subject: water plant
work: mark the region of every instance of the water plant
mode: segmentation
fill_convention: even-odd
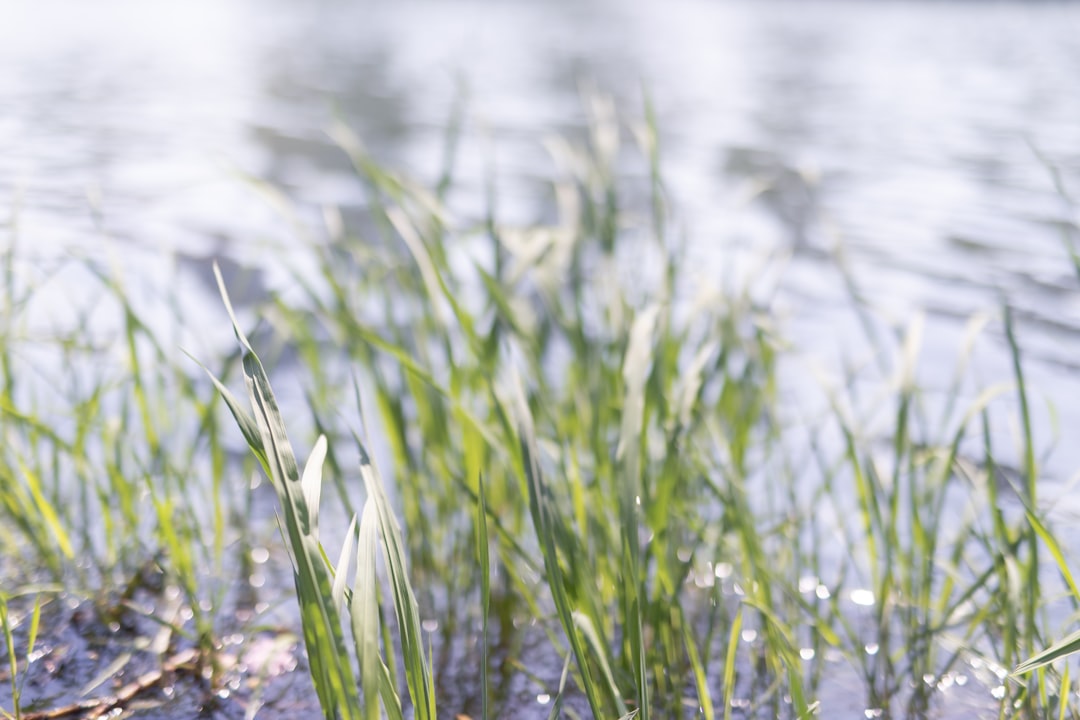
[[[176,337],[113,272],[81,260],[117,330],[109,340],[96,339],[89,312],[49,339],[46,348],[83,372],[46,374],[50,395],[25,378],[30,341],[18,324],[33,305],[34,289],[16,281],[14,249],[4,258],[6,313],[0,314],[0,432],[0,545],[4,550],[4,653],[13,714],[21,714],[32,632],[31,581],[51,581],[41,597],[96,596],[107,621],[139,608],[131,578],[151,561],[192,617],[165,623],[208,664],[211,686],[225,674],[226,636],[247,630],[225,611],[231,584],[254,573],[243,562],[264,532],[249,472],[257,467],[269,479],[285,562],[265,569],[290,573],[316,701],[327,718],[435,718],[437,710],[477,717],[804,717],[845,712],[852,696],[866,715],[922,717],[948,711],[950,697],[1002,716],[1074,716],[1079,712],[1068,671],[1045,665],[1022,681],[1008,678],[1009,668],[1028,669],[1078,647],[1073,637],[1036,656],[1078,602],[1068,549],[1048,515],[1020,324],[1009,312],[979,316],[964,331],[952,377],[941,387],[924,380],[923,319],[896,326],[880,321],[839,252],[826,269],[850,290],[850,307],[866,334],[815,381],[810,361],[786,339],[776,299],[783,294],[784,253],[762,251],[753,270],[703,274],[681,239],[663,175],[660,136],[649,104],[636,124],[621,121],[609,100],[587,101],[588,126],[577,140],[548,140],[557,172],[537,195],[537,223],[504,224],[494,179],[479,217],[454,209],[462,117],[452,120],[437,181],[428,185],[377,164],[343,123],[330,133],[354,166],[365,208],[325,211],[326,233],[307,228],[293,212],[299,262],[289,289],[234,308],[219,270],[215,276],[239,350],[205,355],[210,384],[172,350]],[[977,382],[969,362],[979,350],[1006,356],[1013,371],[994,385]],[[1013,417],[1019,432],[1014,463],[995,429]],[[250,454],[231,453],[235,431],[220,416],[225,404]],[[251,185],[289,214],[284,194],[255,179]],[[183,303],[172,297],[166,316],[183,326]],[[302,466],[293,449],[294,437],[311,447]],[[244,394],[228,390],[243,375]]]

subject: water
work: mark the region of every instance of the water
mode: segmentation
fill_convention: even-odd
[[[288,243],[288,230],[236,175],[247,172],[283,185],[302,208],[362,206],[362,190],[325,131],[335,111],[354,127],[378,159],[431,180],[440,166],[442,130],[464,86],[467,99],[467,138],[459,158],[462,183],[452,202],[465,213],[479,211],[484,174],[498,173],[503,219],[530,221],[540,213],[537,187],[553,170],[540,141],[549,132],[580,132],[585,122],[581,84],[612,94],[627,118],[641,118],[641,87],[647,87],[658,110],[667,176],[682,229],[705,260],[703,276],[718,276],[732,249],[793,248],[797,254],[784,282],[794,316],[793,333],[827,353],[852,338],[836,331],[847,293],[818,252],[840,244],[869,301],[900,321],[921,307],[935,318],[931,331],[948,337],[974,311],[995,311],[1005,297],[1018,308],[1022,342],[1042,390],[1063,398],[1074,390],[1080,299],[1061,236],[1075,231],[1076,213],[1059,197],[1036,147],[1074,189],[1080,181],[1080,45],[1080,9],[1071,5],[1018,3],[806,2],[547,3],[435,2],[381,3],[134,2],[110,0],[90,5],[52,1],[7,4],[0,34],[0,206],[16,208],[22,258],[39,269],[71,254],[121,257],[151,283],[166,283],[176,271],[162,250],[203,269],[209,256],[230,255],[258,265],[262,242]],[[280,287],[287,275],[265,262],[266,282]],[[78,280],[63,285],[68,299],[78,296]],[[1080,423],[1066,402],[1064,427]]]
[[[354,128],[378,160],[433,181],[440,166],[443,130],[457,100],[466,97],[466,131],[452,205],[464,215],[480,213],[484,177],[497,173],[502,219],[529,223],[544,213],[542,183],[554,170],[540,140],[550,133],[584,133],[583,85],[611,95],[626,118],[640,119],[644,86],[657,108],[664,164],[679,231],[687,236],[702,283],[718,283],[754,258],[770,253],[790,253],[777,303],[788,333],[811,358],[864,357],[865,342],[840,275],[826,253],[839,246],[867,303],[902,325],[919,309],[929,314],[921,375],[932,388],[945,386],[967,317],[1012,303],[1033,392],[1035,429],[1043,450],[1054,437],[1053,400],[1063,440],[1046,462],[1047,484],[1063,487],[1080,465],[1080,447],[1067,441],[1079,426],[1080,287],[1063,239],[1077,236],[1077,213],[1055,190],[1048,161],[1074,195],[1080,195],[1080,6],[1052,3],[800,2],[433,1],[395,3],[100,0],[94,3],[6,1],[0,27],[0,244],[17,240],[24,281],[42,286],[41,320],[56,321],[84,299],[89,280],[70,256],[87,256],[122,267],[135,288],[173,286],[188,308],[211,319],[178,341],[199,356],[230,340],[207,279],[208,260],[216,255],[259,270],[253,290],[286,287],[289,276],[266,246],[289,247],[290,232],[241,175],[264,178],[284,188],[308,219],[326,204],[356,212],[365,199],[348,163],[324,132],[336,112]],[[986,380],[1008,379],[1011,372],[1000,323],[994,320],[976,358],[976,375]]]

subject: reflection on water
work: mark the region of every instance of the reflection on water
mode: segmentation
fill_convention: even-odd
[[[861,341],[843,307],[848,296],[827,254],[839,245],[865,298],[899,320],[919,306],[933,314],[931,336],[952,337],[965,317],[1008,301],[1016,305],[1024,345],[1039,385],[1059,398],[1075,390],[1080,302],[1063,238],[1076,235],[1076,212],[1060,197],[1036,149],[1059,170],[1067,189],[1080,183],[1079,8],[1070,5],[885,2],[613,2],[411,2],[364,5],[342,2],[141,2],[113,0],[87,4],[50,0],[7,8],[0,40],[0,201],[17,209],[23,259],[44,266],[71,252],[100,256],[104,236],[121,257],[165,281],[175,266],[156,259],[164,248],[190,260],[227,252],[244,265],[259,264],[261,242],[287,242],[287,231],[234,173],[249,173],[282,186],[310,213],[327,204],[357,213],[365,201],[346,159],[324,132],[335,113],[356,129],[377,159],[432,180],[442,161],[442,135],[455,102],[466,96],[468,131],[457,162],[461,181],[450,201],[464,213],[479,212],[486,173],[498,174],[503,219],[532,221],[545,211],[538,185],[552,167],[540,140],[550,132],[583,133],[582,82],[613,95],[628,118],[640,117],[641,87],[647,87],[658,109],[669,185],[706,282],[734,258],[787,247],[796,251],[784,285],[793,334],[820,352]],[[1080,426],[1080,414],[1064,406],[1065,427]],[[988,360],[987,375],[1007,368],[1003,357]],[[1080,453],[1066,452],[1068,467],[1080,466]],[[180,270],[205,269],[206,263],[184,261]],[[283,276],[267,266],[267,283]],[[931,344],[930,355],[952,352]]]
[[[1067,5],[814,2],[543,3],[539,2],[271,3],[244,2],[144,3],[110,0],[91,5],[51,1],[7,8],[0,36],[0,201],[17,207],[23,258],[46,265],[69,252],[100,254],[104,235],[151,267],[163,247],[194,259],[225,251],[244,264],[259,264],[259,242],[286,237],[275,218],[232,173],[238,170],[274,181],[312,213],[322,204],[358,211],[364,198],[346,160],[324,132],[335,112],[355,128],[378,159],[431,179],[441,164],[442,131],[465,86],[469,129],[459,157],[460,186],[450,201],[465,212],[478,212],[484,175],[493,170],[501,180],[500,211],[509,220],[535,220],[544,210],[537,184],[552,167],[540,141],[547,132],[583,133],[582,81],[613,95],[628,117],[640,117],[641,86],[647,87],[658,109],[668,178],[681,220],[706,279],[736,255],[790,247],[796,251],[786,284],[794,334],[824,352],[855,339],[841,310],[847,294],[824,253],[840,245],[866,298],[898,319],[926,307],[946,339],[969,314],[1013,302],[1036,380],[1056,396],[1079,389],[1076,379],[1080,300],[1062,237],[1076,234],[1076,213],[1061,199],[1034,147],[1059,169],[1067,188],[1080,182],[1079,8]],[[1080,415],[1061,407],[1067,428],[1080,425]],[[1003,360],[990,360],[989,374],[1005,367]]]
[[[931,337],[951,338],[967,316],[1013,302],[1036,382],[1058,398],[1080,389],[1075,373],[1080,325],[1080,297],[1062,238],[1076,235],[1076,212],[1062,200],[1035,149],[1060,170],[1066,188],[1080,184],[1079,7],[1023,3],[815,2],[562,2],[416,1],[367,5],[329,0],[313,3],[196,0],[192,3],[105,0],[91,5],[51,0],[7,8],[0,41],[0,202],[17,208],[21,256],[34,267],[53,265],[68,252],[101,256],[104,236],[113,253],[164,283],[175,270],[207,272],[207,263],[190,260],[227,252],[244,265],[259,264],[261,243],[288,244],[288,230],[236,175],[237,170],[280,184],[312,217],[325,204],[356,214],[365,201],[346,159],[324,132],[335,113],[355,128],[377,159],[432,180],[441,165],[443,132],[456,102],[465,96],[467,131],[458,159],[459,184],[450,201],[464,213],[480,213],[484,176],[493,171],[499,178],[502,219],[532,221],[544,214],[547,194],[536,190],[552,167],[541,141],[547,133],[583,133],[582,83],[612,94],[628,118],[640,117],[642,85],[657,106],[668,182],[706,283],[737,258],[785,248],[795,250],[784,294],[794,336],[821,353],[863,342],[844,308],[848,295],[828,254],[839,245],[865,298],[899,321],[921,306],[932,314]],[[999,351],[986,360],[988,376],[1005,374],[1005,358]],[[1066,428],[1080,426],[1080,412],[1062,407]],[[1059,469],[1080,466],[1080,452],[1066,452]],[[932,369],[953,349],[931,345]],[[158,259],[161,248],[180,254],[179,266]],[[286,275],[266,266],[267,283]]]

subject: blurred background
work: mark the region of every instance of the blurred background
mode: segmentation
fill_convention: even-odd
[[[437,179],[446,128],[458,112],[464,127],[450,207],[464,217],[483,217],[487,179],[498,185],[498,217],[508,223],[536,223],[550,213],[553,163],[544,138],[585,135],[590,94],[611,95],[625,131],[642,118],[646,92],[656,109],[665,176],[677,226],[705,283],[738,273],[761,258],[786,257],[775,303],[794,342],[811,354],[845,357],[861,331],[851,292],[901,326],[918,309],[929,313],[926,373],[949,375],[959,332],[970,315],[1014,305],[1035,392],[1060,398],[1080,396],[1080,297],[1069,249],[1077,234],[1076,211],[1063,195],[1080,186],[1080,5],[1041,2],[773,1],[678,0],[662,3],[597,0],[342,2],[97,0],[83,3],[7,1],[0,35],[0,243],[15,243],[24,282],[48,289],[40,312],[46,322],[60,321],[81,302],[86,257],[124,269],[131,288],[169,288],[207,318],[208,335],[183,340],[197,353],[206,344],[229,342],[209,279],[209,258],[217,257],[255,292],[285,290],[291,276],[276,253],[296,236],[245,178],[262,178],[284,190],[301,218],[317,228],[325,206],[361,216],[366,197],[347,159],[325,131],[336,116],[354,129],[376,159],[431,184]],[[987,376],[1009,376],[1000,326],[991,325],[998,347],[981,359]],[[1064,446],[1049,470],[1059,476],[1080,465],[1080,453]],[[1063,401],[1058,408],[1065,434],[1080,426],[1080,410]],[[1053,421],[1043,412],[1036,435],[1054,437]]]

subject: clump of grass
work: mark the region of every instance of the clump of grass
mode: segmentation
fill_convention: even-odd
[[[871,434],[862,429],[877,422],[856,414],[867,380],[830,391],[834,410],[808,432],[789,424],[777,359],[789,354],[770,317],[769,299],[752,285],[710,295],[696,306],[683,254],[670,243],[656,129],[648,119],[638,130],[647,181],[634,188],[617,169],[619,126],[608,106],[598,102],[587,146],[551,145],[568,174],[554,182],[555,223],[518,228],[499,225],[493,204],[480,226],[455,226],[440,199],[451,189],[452,169],[443,170],[438,195],[374,164],[351,134],[335,131],[373,198],[373,225],[358,236],[340,228],[320,270],[330,293],[311,293],[309,309],[277,305],[279,327],[305,348],[312,382],[330,387],[321,348],[342,347],[375,387],[382,430],[388,436],[421,597],[457,597],[482,581],[455,570],[471,562],[478,517],[464,511],[460,497],[478,498],[476,466],[484,467],[485,504],[500,531],[492,536],[512,589],[531,611],[557,619],[556,655],[573,658],[573,678],[593,715],[680,713],[689,691],[705,717],[716,715],[715,697],[728,715],[742,687],[758,694],[752,713],[799,716],[812,713],[832,655],[844,656],[863,678],[868,710],[926,712],[970,657],[1004,666],[1040,632],[1041,574],[1034,530],[1042,522],[1032,493],[1030,516],[1010,519],[1000,512],[991,445],[980,469],[961,456],[1002,389],[968,395],[965,348],[941,416],[930,418],[918,379],[919,330],[916,324],[895,352],[867,333],[879,385],[874,406],[894,408],[887,431]],[[828,528],[807,503],[834,507],[838,526]],[[852,592],[871,609],[854,621],[846,607]],[[635,277],[632,260],[643,254],[657,272]],[[1039,702],[1034,693],[1009,693],[1001,704]],[[313,392],[310,406],[325,428],[328,409]],[[809,437],[808,456],[792,456],[793,437]],[[987,607],[1012,619],[1012,628],[988,622]],[[869,329],[877,320],[852,296]],[[967,513],[959,526],[950,522],[959,507]],[[842,538],[851,553],[827,547]],[[627,207],[652,209],[636,219]],[[1017,570],[1027,593],[1015,593]],[[1024,467],[1028,488],[1037,468]],[[650,202],[627,203],[626,192]],[[526,578],[541,571],[539,588]],[[1016,384],[1025,392],[1018,360]]]
[[[293,564],[294,578],[311,675],[326,718],[378,718],[380,698],[392,717],[402,717],[402,708],[388,670],[378,651],[381,621],[376,589],[378,581],[375,563],[377,538],[381,536],[415,717],[421,720],[435,720],[435,700],[430,671],[422,644],[419,615],[408,575],[401,534],[376,472],[361,445],[361,474],[368,497],[358,525],[354,515],[336,568],[329,564],[319,537],[318,524],[323,465],[327,450],[326,437],[320,437],[300,474],[276,398],[262,364],[238,324],[217,266],[214,270],[242,352],[242,360],[252,411],[247,411],[220,380],[210,375],[252,450],[272,482],[280,504],[279,520]],[[355,583],[347,603],[364,690],[364,704],[360,702],[350,656],[344,640],[340,610],[346,597],[346,576],[350,557],[356,552]]]
[[[673,225],[652,107],[633,128],[637,152],[622,140],[626,127],[608,100],[589,100],[590,129],[579,142],[550,141],[558,172],[538,204],[543,221],[520,227],[501,222],[495,183],[482,218],[456,217],[454,160],[465,121],[457,108],[433,188],[377,165],[343,124],[331,133],[352,161],[372,203],[352,225],[330,210],[331,243],[309,239],[318,270],[296,278],[302,296],[270,296],[258,309],[277,341],[297,350],[291,373],[305,384],[302,403],[281,404],[217,277],[240,350],[214,362],[213,382],[276,493],[279,528],[289,554],[313,686],[327,718],[435,718],[437,706],[486,718],[525,714],[515,687],[525,684],[551,702],[537,714],[555,717],[804,717],[830,714],[837,696],[860,693],[869,714],[927,716],[945,703],[953,679],[972,679],[965,692],[1003,716],[1077,714],[1068,674],[1044,667],[1022,683],[1001,677],[1053,637],[1050,573],[1075,597],[1068,559],[1036,495],[1040,471],[1017,329],[1007,314],[1000,325],[1014,368],[1006,386],[978,387],[966,367],[985,320],[973,322],[951,384],[933,398],[919,379],[921,324],[883,329],[840,260],[837,264],[867,335],[838,382],[817,389],[822,409],[792,407],[791,386],[807,392],[809,373],[790,374],[798,353],[782,338],[768,275],[782,274],[782,260],[767,257],[763,271],[726,284],[700,281]],[[58,424],[18,370],[24,342],[16,321],[33,296],[16,291],[9,253],[0,334],[1,415],[5,443],[0,458],[0,545],[37,562],[58,584],[107,587],[158,555],[195,614],[193,635],[212,656],[222,627],[223,559],[232,539],[250,545],[237,466],[227,460],[228,437],[216,403],[174,358],[164,330],[111,274],[95,275],[118,318],[122,374],[95,364],[62,392],[70,416]],[[1004,395],[1014,396],[1021,442],[1019,480],[1004,483],[1000,451],[991,441]],[[88,349],[89,318],[55,339],[57,351],[74,367],[101,351]],[[335,494],[348,526],[334,563],[326,548],[337,527],[320,512],[324,491]],[[347,408],[370,398],[373,444],[361,442]],[[17,714],[21,647],[5,624],[6,653]],[[312,432],[312,451],[300,468],[284,420]],[[1044,663],[1078,647],[1070,637],[1020,669]],[[226,388],[238,369],[247,383],[243,403]],[[385,484],[369,448],[385,449]],[[197,570],[208,564],[220,569],[209,582]],[[102,517],[100,531],[78,517]]]
[[[327,562],[318,538],[318,506],[325,441],[315,446],[301,477],[277,403],[262,365],[236,321],[234,312],[222,285],[222,294],[243,352],[242,359],[252,410],[248,412],[216,377],[211,377],[240,427],[244,437],[272,482],[279,499],[282,529],[293,563],[295,586],[301,609],[301,618],[314,687],[327,717],[360,718],[361,711],[350,661],[344,642],[338,607],[332,592],[333,570]],[[220,272],[214,267],[218,282],[222,283]]]
[[[162,661],[179,645],[195,644],[217,690],[221,682],[221,637],[239,626],[230,612],[236,567],[230,556],[241,533],[229,523],[245,514],[242,493],[233,490],[216,404],[172,348],[183,325],[176,296],[137,296],[118,274],[89,260],[63,259],[55,267],[30,265],[17,256],[15,244],[4,251],[0,347],[5,378],[0,396],[0,584],[9,598],[36,593],[47,608],[79,604],[78,616],[93,618],[107,638],[101,669],[116,675],[133,670],[144,659],[129,646],[156,647]],[[78,292],[86,296],[70,314],[53,321],[44,310],[67,275],[79,277]],[[53,649],[64,627],[47,627],[42,645]],[[41,682],[30,682],[30,691],[11,698],[17,709],[21,699],[45,692]],[[169,641],[159,645],[150,641],[160,625],[170,628]],[[23,667],[23,676],[52,673],[39,662]],[[26,658],[25,635],[16,656]],[[152,618],[144,617],[153,605],[158,608]],[[185,612],[161,612],[179,605]],[[63,687],[64,677],[50,679]]]

